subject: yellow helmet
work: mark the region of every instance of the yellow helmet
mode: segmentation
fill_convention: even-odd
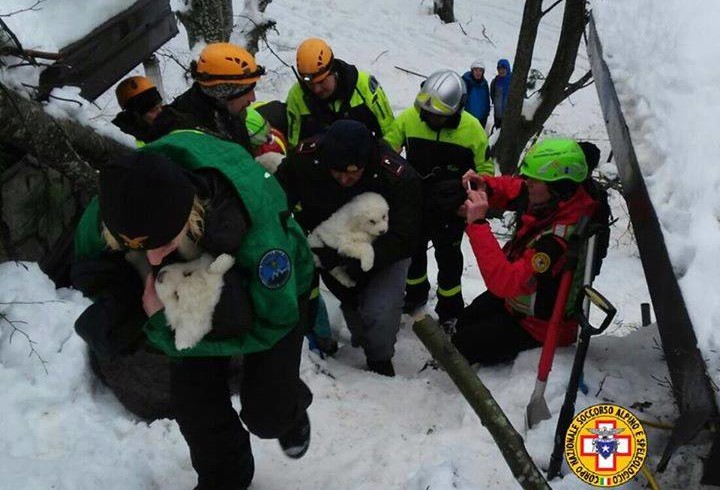
[[[326,78],[330,73],[334,60],[334,56],[331,48],[324,40],[317,38],[309,38],[304,41],[298,46],[297,53],[296,64],[299,75],[305,81],[309,83],[314,83],[319,82]]]
[[[253,55],[243,48],[230,43],[213,43],[206,46],[200,54],[198,60],[191,65],[192,76],[201,86],[210,87],[221,84],[233,84],[248,85],[256,83],[265,72],[265,68],[257,64]]]
[[[127,109],[128,103],[131,99],[151,89],[156,89],[156,87],[152,81],[148,78],[143,76],[132,76],[122,81],[116,88],[116,95],[119,106],[124,110]]]

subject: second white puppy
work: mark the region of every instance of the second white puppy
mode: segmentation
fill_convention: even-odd
[[[311,232],[307,239],[311,248],[318,248],[326,246],[336,250],[343,256],[358,259],[363,271],[369,271],[374,265],[374,250],[372,246],[374,239],[386,233],[389,225],[389,207],[386,200],[379,193],[367,192],[358,195],[340,208]],[[339,266],[328,271],[345,287],[353,287],[356,283],[348,275],[343,267]],[[321,265],[317,257],[315,257],[316,265]]]
[[[219,301],[224,283],[223,276],[233,265],[235,261],[233,257],[227,254],[222,254],[216,258],[204,253],[200,258],[190,262],[180,262],[163,267],[157,275],[155,286],[158,296],[164,305],[166,318],[171,328],[175,333],[175,347],[180,350],[195,346],[212,328],[212,318],[215,307]]]

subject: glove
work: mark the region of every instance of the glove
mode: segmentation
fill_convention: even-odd
[[[320,262],[320,266],[324,269],[328,271],[342,264],[346,259],[342,258],[335,249],[326,246],[324,247],[310,249],[317,258],[318,258]]]
[[[358,283],[362,275],[366,272],[362,270],[360,261],[358,259],[350,258],[344,258],[339,265],[341,265],[344,269],[349,278]]]
[[[443,180],[435,184],[431,189],[429,199],[434,205],[437,211],[442,215],[454,215],[467,198],[467,193],[462,184],[462,179],[453,179]]]

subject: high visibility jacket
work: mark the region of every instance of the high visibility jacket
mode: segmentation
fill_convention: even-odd
[[[386,133],[393,121],[394,117],[388,98],[376,79],[366,72],[361,71],[339,59],[335,59],[335,72],[337,79],[337,86],[334,96],[329,100],[320,100],[305,86],[295,82],[287,95],[288,141],[292,148],[297,145],[299,141],[322,133],[333,121],[341,119],[350,119],[362,122],[379,138]]]
[[[396,118],[389,131],[384,135],[384,139],[397,151],[404,146],[406,150],[406,158],[424,180],[433,181],[461,177],[466,171],[472,169],[481,174],[494,175],[494,166],[485,156],[488,144],[487,136],[479,121],[463,110],[454,127],[446,127],[437,131],[432,129],[421,118],[420,113],[414,106],[405,110]]]

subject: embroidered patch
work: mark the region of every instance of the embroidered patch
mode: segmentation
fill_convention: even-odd
[[[379,86],[379,82],[378,81],[374,76],[370,76],[369,79],[369,88],[370,92],[374,94]]]
[[[542,252],[538,252],[533,255],[531,259],[531,263],[532,267],[535,272],[540,274],[546,272],[549,268],[551,264],[551,260],[548,254]]]
[[[131,238],[123,234],[118,234],[123,240],[125,246],[130,248],[134,250],[139,250],[144,248],[143,242],[149,238],[149,236],[142,236],[134,238]]]
[[[258,267],[258,276],[262,284],[269,289],[279,289],[287,283],[290,277],[292,269],[291,261],[288,256],[284,251],[278,249],[274,249],[265,253],[260,260]]]
[[[381,160],[381,165],[386,169],[395,175],[399,176],[403,173],[405,169],[405,165],[402,163],[391,159],[387,157],[383,157]]]
[[[305,154],[314,153],[318,148],[318,139],[314,139],[308,140],[302,142],[297,146],[296,153],[299,154]]]

